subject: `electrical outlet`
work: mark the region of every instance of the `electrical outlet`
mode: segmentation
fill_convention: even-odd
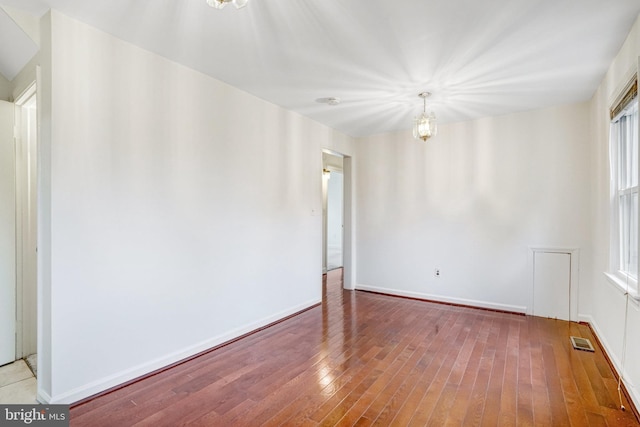
[[[434,273],[435,277],[439,277],[441,276],[440,269],[438,268],[436,268]]]

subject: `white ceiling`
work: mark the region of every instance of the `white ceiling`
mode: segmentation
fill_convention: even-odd
[[[21,70],[38,51],[38,46],[20,27],[16,25],[10,16],[0,8],[0,41],[0,59],[0,74],[10,81],[14,79]]]
[[[220,11],[209,7],[204,0],[0,0],[0,4],[22,9],[37,16],[53,8],[130,42],[219,79],[266,100],[309,117],[352,136],[362,136],[391,131],[410,130],[412,117],[423,108],[418,93],[425,89],[434,93],[428,104],[442,122],[459,121],[587,100],[592,96],[640,12],[640,0],[252,0],[245,9],[237,10],[231,6]],[[315,103],[320,97],[340,97],[343,102],[338,107]]]

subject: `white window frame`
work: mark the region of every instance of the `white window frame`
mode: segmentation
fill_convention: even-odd
[[[635,185],[625,186],[621,185],[623,171],[620,165],[621,161],[620,154],[620,122],[622,117],[635,114],[635,122],[631,123],[636,127],[632,136],[635,140],[636,148],[635,156],[630,160],[636,162],[636,174],[639,169],[640,159],[638,151],[640,135],[639,126],[640,121],[638,115],[638,97],[636,96],[618,115],[611,120],[610,147],[611,199],[611,223],[610,246],[610,266],[607,275],[611,281],[636,300],[640,299],[640,295],[638,287],[638,276],[637,259],[635,268],[630,273],[624,264],[629,262],[621,259],[623,255],[624,221],[628,227],[632,228],[628,222],[631,216],[627,211],[626,215],[620,207],[622,203],[621,198],[629,195],[638,194],[640,177],[635,176]],[[638,224],[635,224],[636,236],[632,240],[634,248],[630,249],[638,257],[639,250],[638,243]],[[635,208],[638,212],[638,196],[636,196]]]

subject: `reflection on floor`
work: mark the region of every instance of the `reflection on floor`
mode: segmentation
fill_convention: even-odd
[[[19,360],[10,364],[0,367],[0,404],[34,404],[38,403],[36,399],[36,379],[33,373],[27,365],[24,360]]]
[[[343,268],[339,268],[329,271],[323,275],[323,300],[326,300],[328,293],[336,294],[341,292],[343,285]]]

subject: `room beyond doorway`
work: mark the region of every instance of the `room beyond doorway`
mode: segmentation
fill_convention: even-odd
[[[344,239],[344,172],[343,157],[329,153],[323,152],[323,159],[323,268],[323,272],[325,272],[343,267]]]

